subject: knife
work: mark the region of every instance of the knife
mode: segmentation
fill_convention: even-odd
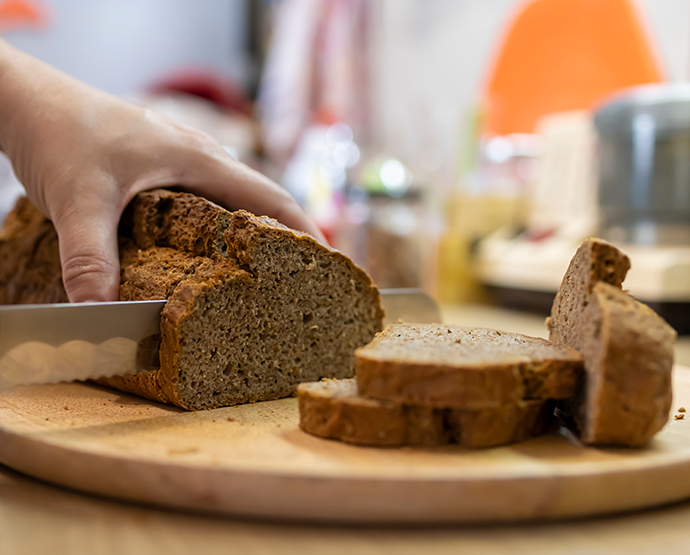
[[[22,385],[92,379],[136,373],[159,368],[160,316],[166,300],[97,303],[20,305],[0,306],[0,392]],[[440,318],[437,303],[419,289],[392,289],[380,291],[383,305],[386,312],[386,323],[402,320],[420,323],[439,322]]]
[[[160,315],[166,300],[70,304],[12,305],[0,307],[0,392],[21,385],[91,379],[138,372],[158,368],[158,351],[160,340]]]

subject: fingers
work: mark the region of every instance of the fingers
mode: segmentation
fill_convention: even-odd
[[[230,209],[243,208],[258,215],[267,215],[296,230],[305,231],[326,245],[326,239],[315,224],[290,194],[278,185],[263,175],[238,162],[222,151],[210,154],[202,149],[188,152],[189,159],[187,163],[188,173],[185,180],[186,188]]]
[[[66,213],[54,222],[58,234],[63,280],[68,297],[71,302],[117,301],[119,297],[119,288],[120,278],[116,228],[117,224],[112,214],[107,214],[97,206],[75,208]]]

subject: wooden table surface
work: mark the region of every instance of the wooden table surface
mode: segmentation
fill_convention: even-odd
[[[437,553],[522,554],[586,554],[607,553],[631,555],[653,553],[685,553],[690,551],[690,502],[651,510],[603,518],[522,525],[438,528],[364,528],[332,527],[236,520],[167,511],[106,500],[69,491],[25,477],[0,465],[0,555],[65,554],[207,554],[224,553],[259,554],[277,552],[284,554],[394,554],[421,553],[432,555]],[[445,322],[491,327],[543,336],[543,318],[483,307],[446,307],[443,312]],[[690,340],[684,339],[678,343],[677,363],[690,365]]]

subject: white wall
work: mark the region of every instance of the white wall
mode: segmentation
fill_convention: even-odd
[[[664,70],[666,78],[671,81],[690,81],[690,3],[686,0],[635,0],[639,10],[644,16],[652,42],[655,47],[661,65]]]
[[[182,66],[199,66],[216,70],[234,78],[241,83],[247,75],[243,50],[245,38],[245,0],[43,0],[53,11],[52,25],[45,31],[13,31],[4,33],[3,37],[15,46],[92,85],[117,95],[129,95],[156,78]]]

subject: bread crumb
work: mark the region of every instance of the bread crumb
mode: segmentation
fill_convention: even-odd
[[[235,418],[229,417],[228,416],[227,421],[231,422],[235,422]]]
[[[686,411],[685,407],[680,407],[677,409],[679,413],[685,413]]]
[[[69,407],[68,406],[64,406],[63,409],[65,410],[69,410]]]
[[[684,419],[685,414],[676,414],[675,417],[676,420],[680,420]]]

